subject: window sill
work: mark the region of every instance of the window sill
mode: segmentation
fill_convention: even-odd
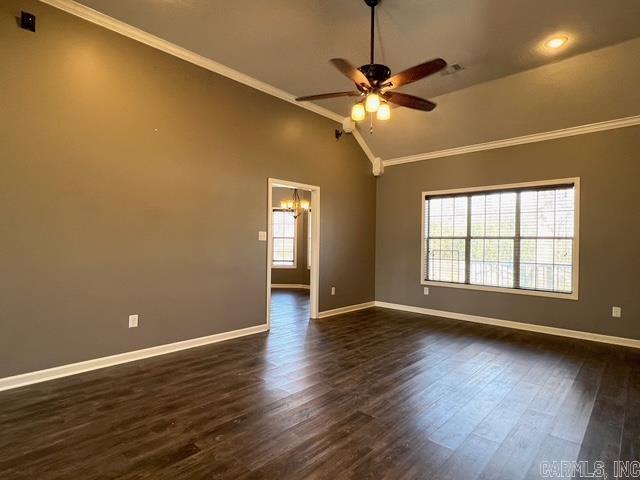
[[[577,301],[579,298],[578,291],[569,294],[554,292],[532,290],[518,289],[503,287],[497,287],[477,285],[473,285],[456,283],[422,280],[420,285],[429,286],[455,288],[480,291],[508,294],[526,295]]]
[[[295,269],[298,267],[295,265],[272,265],[271,269]]]

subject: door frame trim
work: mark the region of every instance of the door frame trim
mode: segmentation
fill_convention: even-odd
[[[314,214],[312,215],[311,256],[310,283],[310,316],[313,320],[319,318],[319,277],[320,255],[320,187],[315,185],[311,185],[298,182],[268,177],[268,184],[267,227],[267,251],[266,274],[266,323],[269,330],[271,327],[270,312],[271,308],[271,275],[272,253],[273,244],[272,231],[273,187],[281,187],[294,188],[311,192],[311,208]]]

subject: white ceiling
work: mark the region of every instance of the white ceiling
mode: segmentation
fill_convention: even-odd
[[[463,65],[464,71],[448,76],[436,75],[401,90],[430,98],[436,97],[564,59],[640,36],[640,0],[558,0],[554,2],[525,0],[383,0],[378,10],[377,61],[388,65],[396,72],[418,63],[437,57]],[[295,95],[313,94],[350,89],[352,85],[328,64],[329,57],[344,57],[359,65],[368,62],[368,9],[362,0],[272,0],[261,2],[250,0],[79,0],[83,4]],[[427,141],[420,143],[421,124],[428,125],[429,112],[405,112],[395,115],[394,129],[381,129],[386,136],[372,142],[373,153],[384,158],[430,150],[433,146]],[[571,37],[568,46],[553,54],[541,46],[544,40],[554,33],[563,33]],[[351,105],[347,98],[317,103],[341,115],[347,115]],[[383,141],[385,148],[376,148]]]

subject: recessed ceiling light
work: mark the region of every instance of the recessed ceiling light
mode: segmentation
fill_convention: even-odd
[[[563,35],[557,35],[550,38],[550,39],[545,42],[545,46],[552,49],[556,49],[561,47],[565,45],[568,41],[569,40],[567,36]]]

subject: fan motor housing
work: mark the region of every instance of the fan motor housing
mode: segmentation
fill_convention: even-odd
[[[391,74],[390,68],[385,65],[379,64],[367,64],[358,68],[368,79],[372,86],[383,84],[386,80],[390,78]]]

